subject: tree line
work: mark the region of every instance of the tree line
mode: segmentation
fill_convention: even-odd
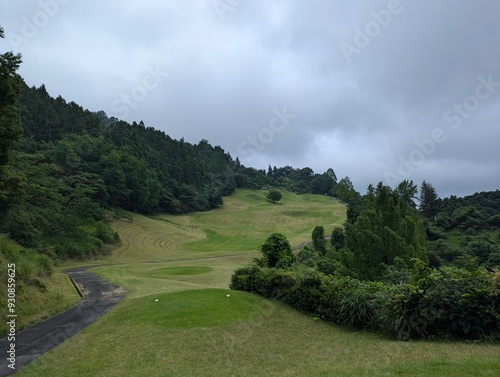
[[[294,254],[285,236],[280,233],[272,233],[260,247],[261,255],[249,266],[238,269],[232,276],[231,288],[250,291],[281,300],[299,309],[338,323],[364,329],[386,333],[399,339],[417,339],[454,338],[500,342],[500,198],[499,191],[479,193],[462,198],[453,197],[440,199],[432,185],[423,181],[419,196],[417,186],[411,181],[403,181],[394,189],[380,182],[376,187],[370,184],[364,196],[355,191],[349,179],[345,178],[337,185],[337,191],[347,203],[347,217],[343,227],[334,228],[329,238],[325,237],[325,228],[319,224],[312,231],[312,243]]]
[[[275,168],[272,172],[245,166],[219,146],[213,146],[205,139],[196,144],[173,139],[164,132],[145,125],[142,121],[130,123],[108,116],[103,112],[92,112],[59,96],[54,99],[44,85],[30,88],[16,72],[21,63],[21,56],[9,52],[1,55],[0,80],[0,233],[6,234],[18,243],[54,257],[86,258],[110,250],[106,246],[118,242],[118,236],[108,225],[119,209],[145,214],[163,212],[176,214],[209,210],[223,204],[223,196],[229,195],[237,188],[258,188],[276,186],[300,192],[330,193],[337,181],[332,170],[324,174],[315,174],[310,168],[296,169],[291,167]]]

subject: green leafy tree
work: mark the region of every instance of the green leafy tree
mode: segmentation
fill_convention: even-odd
[[[487,220],[487,224],[491,226],[493,228],[500,228],[500,214],[497,214],[492,216]]]
[[[18,201],[21,192],[26,183],[25,175],[20,171],[11,165],[7,165],[13,144],[18,140],[22,132],[19,109],[17,105],[21,88],[20,83],[21,81],[16,72],[21,63],[21,56],[13,54],[11,51],[0,55],[0,231],[2,231],[2,219],[6,218],[14,203]],[[0,39],[4,39],[4,30],[0,26]],[[11,213],[9,214],[15,217],[15,214]]]
[[[313,231],[312,234],[312,240],[314,249],[322,253],[325,253],[326,249],[326,245],[324,227],[322,226],[316,226]]]
[[[411,207],[416,208],[415,200],[418,199],[417,195],[418,191],[417,187],[412,180],[408,181],[409,180],[404,180],[399,184],[395,190],[395,194],[404,202],[411,206]]]
[[[21,90],[20,79],[16,73],[21,63],[21,55],[7,52],[0,55],[0,165],[6,164],[9,150],[14,142],[20,137],[22,131],[20,123],[20,112],[17,103]],[[4,30],[0,26],[0,38],[4,39]]]
[[[484,217],[475,207],[471,206],[465,206],[467,207],[462,207],[455,210],[452,215],[451,221],[453,226],[460,228],[465,228],[463,229],[471,228],[475,229],[481,226],[484,222]]]
[[[352,200],[351,200],[347,206],[346,215],[346,221],[345,225],[347,229],[348,228],[353,224],[354,224],[363,209],[370,200],[366,197],[362,198],[363,197],[357,197]]]
[[[282,194],[277,190],[273,189],[271,189],[266,196],[266,198],[274,203],[278,202],[282,198]]]
[[[127,179],[121,162],[123,158],[122,154],[117,150],[113,150],[112,152],[101,156],[97,164],[98,169],[106,187],[106,189],[109,195],[109,203],[112,205],[119,205],[125,203],[130,194],[130,190],[126,186]]]
[[[356,191],[352,182],[349,177],[343,177],[339,182],[336,187],[336,195],[338,199],[346,203],[350,203],[360,197],[360,194]]]
[[[259,261],[260,264],[266,267],[275,268],[286,268],[292,266],[295,260],[291,246],[288,240],[283,234],[277,232],[271,234],[261,246],[260,249],[262,257]]]
[[[329,194],[329,195],[333,194],[336,183],[332,177],[326,173],[320,175],[318,174],[314,177],[310,183],[308,191],[315,194]]]
[[[451,221],[452,221],[450,216],[447,213],[443,212],[439,212],[436,218],[436,225],[444,229],[444,230],[448,230],[452,225]]]
[[[374,194],[374,199],[361,212],[354,223],[346,230],[346,245],[353,254],[353,259],[354,268],[362,279],[373,280],[381,277],[387,266],[392,265],[396,257],[407,264],[413,258],[417,258],[427,262],[425,231],[422,221],[417,211],[390,188],[379,183]]]
[[[333,169],[332,168],[328,168],[326,174],[331,177],[333,181],[334,181],[336,185],[337,183],[337,178],[335,173]]]
[[[330,242],[332,246],[337,251],[344,247],[345,243],[345,236],[344,231],[340,228],[334,228],[331,235]]]

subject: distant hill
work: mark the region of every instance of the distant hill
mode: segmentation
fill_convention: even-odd
[[[232,194],[235,188],[257,188],[276,185],[295,192],[332,193],[336,183],[334,173],[315,174],[310,168],[298,169],[287,167],[266,171],[244,166],[219,146],[212,146],[206,139],[195,144],[173,139],[164,132],[145,125],[142,121],[129,123],[108,116],[103,112],[90,112],[74,102],[68,102],[60,96],[52,98],[44,86],[30,87],[18,76],[11,76],[18,87],[18,98],[16,105],[22,134],[8,152],[9,160],[3,168],[3,184],[0,188],[0,230],[22,245],[34,248],[53,256],[83,258],[106,251],[104,245],[117,242],[119,237],[106,225],[114,210],[119,208],[143,214],[159,212],[180,213],[209,210],[223,204],[223,196]]]

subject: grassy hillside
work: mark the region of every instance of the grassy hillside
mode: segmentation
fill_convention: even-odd
[[[207,212],[199,212],[187,215],[167,215],[146,217],[138,215],[131,215],[116,222],[113,227],[121,235],[122,245],[114,251],[110,261],[117,262],[154,262],[179,259],[207,257],[232,253],[256,253],[258,247],[271,232],[278,231],[283,232],[288,238],[293,246],[309,241],[312,230],[318,224],[324,225],[327,233],[332,231],[334,226],[341,226],[345,218],[345,207],[333,202],[329,197],[309,194],[299,195],[284,191],[281,202],[274,204],[265,199],[267,191],[261,190],[238,190],[232,195],[225,198],[223,207]]]
[[[93,271],[128,290],[128,296],[108,314],[20,372],[19,376],[271,376],[285,375],[290,376],[443,376],[496,376],[500,368],[500,346],[460,343],[397,342],[378,335],[354,331],[326,323],[296,311],[278,302],[270,301],[249,293],[227,290],[233,270],[251,261],[257,254],[257,248],[272,231],[281,230],[295,246],[308,241],[314,225],[325,225],[328,234],[334,225],[343,223],[346,209],[324,196],[285,194],[280,205],[266,202],[264,191],[239,190],[225,201],[225,205],[218,210],[179,216],[170,215],[151,217],[128,215],[112,225],[121,234],[122,245],[101,264],[116,263],[97,267]]]
[[[2,309],[7,308],[7,288],[8,272],[7,265],[15,263],[16,277],[16,305],[15,309],[18,316],[16,325],[18,330],[47,318],[71,307],[80,301],[80,297],[76,292],[69,278],[61,272],[52,272],[52,267],[47,258],[28,249],[23,248],[8,238],[0,235],[0,278],[3,288],[0,294],[0,305]],[[6,336],[8,329],[6,321],[1,321],[0,326],[0,337]]]

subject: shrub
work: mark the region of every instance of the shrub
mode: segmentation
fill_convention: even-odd
[[[274,203],[278,202],[282,198],[282,194],[278,191],[274,189],[271,189],[266,196],[266,198]]]
[[[111,227],[107,224],[101,221],[97,221],[94,226],[95,230],[94,231],[94,235],[104,243],[109,244],[116,244],[119,240],[119,236],[117,232],[113,231]]]
[[[41,285],[37,281],[41,278],[50,277],[53,271],[53,265],[52,261],[48,256],[40,254],[30,249],[26,249],[12,241],[4,237],[0,236],[0,254],[6,261],[6,263],[14,263],[16,266],[16,274],[17,278],[29,284]]]
[[[39,276],[45,277],[49,277],[52,275],[53,271],[53,263],[51,259],[51,258],[46,255],[37,255],[35,261],[37,267],[39,272]]]
[[[294,285],[283,285],[280,292],[277,293],[281,300],[303,311],[311,313],[316,313],[318,304],[320,302],[321,294],[320,288],[322,283],[321,274],[312,269],[306,268],[301,268],[301,269],[293,272],[289,272],[288,283],[294,282]]]
[[[326,243],[325,238],[324,227],[322,226],[316,226],[313,231],[312,234],[312,240],[314,249],[324,254],[326,250]]]
[[[231,289],[244,290],[258,293],[266,297],[278,299],[299,309],[333,322],[358,328],[386,333],[398,339],[416,339],[453,338],[473,340],[478,339],[488,339],[492,341],[500,337],[500,273],[491,274],[484,270],[468,271],[455,268],[443,268],[435,271],[422,266],[415,266],[408,283],[391,285],[380,282],[362,281],[348,277],[328,276],[312,269],[302,267],[286,270],[260,267],[253,265],[236,270],[231,279]]]
[[[271,234],[261,246],[260,250],[262,254],[262,264],[268,267],[272,267],[285,268],[290,267],[295,262],[295,258],[290,244],[286,237],[282,234],[277,232]]]
[[[344,247],[345,241],[345,235],[343,229],[336,227],[332,232],[331,236],[330,241],[331,246],[336,250],[339,250]]]
[[[490,275],[484,271],[478,270],[471,272],[462,269],[452,268],[443,268],[432,272],[418,281],[416,285],[407,284],[393,287],[388,297],[387,305],[382,305],[380,313],[380,324],[399,339],[443,338],[477,339],[497,331],[499,326],[499,317],[498,308],[494,303],[498,298],[498,292],[493,293]]]

